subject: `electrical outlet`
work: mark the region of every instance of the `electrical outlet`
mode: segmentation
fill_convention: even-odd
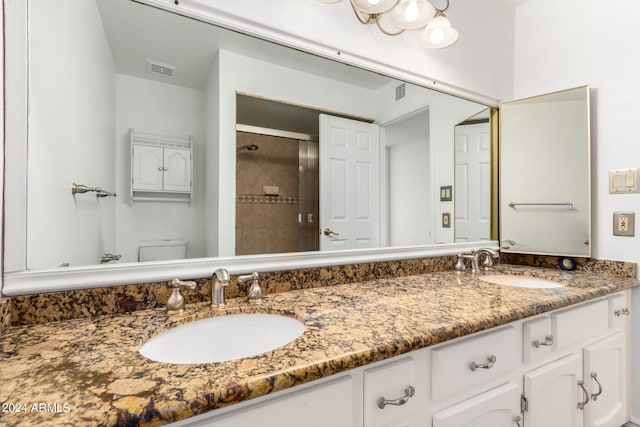
[[[635,235],[635,213],[631,212],[613,212],[613,235],[618,236],[631,236],[631,237]]]

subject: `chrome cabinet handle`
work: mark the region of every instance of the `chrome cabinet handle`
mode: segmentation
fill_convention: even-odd
[[[384,409],[386,405],[400,406],[406,404],[410,398],[415,395],[415,388],[411,385],[404,389],[405,395],[397,399],[388,400],[383,397],[380,397],[377,402],[379,408]]]
[[[516,416],[515,418],[514,416],[514,421],[517,427],[522,427],[521,420],[522,422],[522,420],[521,416]]]
[[[580,380],[579,382],[578,380],[578,384],[582,390],[584,395],[585,399],[583,402],[579,402],[578,404],[578,408],[581,410],[584,410],[584,408],[589,401],[589,395],[584,386],[584,381]]]
[[[495,355],[492,355],[488,358],[486,363],[480,364],[476,363],[475,361],[470,364],[470,369],[475,372],[478,368],[487,369],[491,369],[495,363],[497,359]]]
[[[591,378],[595,381],[598,386],[599,389],[597,393],[591,394],[591,398],[593,401],[597,401],[597,398],[602,394],[603,390],[603,388],[601,384],[597,379],[597,373],[593,372],[592,374],[591,372]]]
[[[332,235],[339,236],[339,233],[336,233],[329,229],[330,228],[326,228],[323,230],[323,234],[326,236],[330,236]]]
[[[533,346],[536,348],[540,348],[540,346],[551,346],[553,343],[553,337],[552,335],[548,335],[545,337],[545,341],[543,341],[537,340],[533,341]]]
[[[615,309],[614,314],[619,317],[623,315],[630,315],[630,311],[628,308],[624,308],[621,310],[616,310]]]

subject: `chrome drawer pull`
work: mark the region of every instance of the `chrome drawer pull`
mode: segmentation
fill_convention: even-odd
[[[521,420],[522,422],[522,420],[521,416],[516,416],[515,418],[514,416],[514,421],[517,427],[522,427]]]
[[[478,368],[487,369],[491,369],[497,360],[495,355],[491,355],[488,359],[487,363],[479,364],[475,362],[475,361],[470,364],[470,369],[475,372]]]
[[[545,341],[543,341],[537,340],[533,341],[533,346],[536,348],[540,348],[540,346],[549,346],[553,345],[553,337],[552,335],[548,335],[545,337]]]
[[[603,388],[601,384],[597,379],[597,373],[593,372],[592,374],[591,372],[591,378],[595,381],[598,386],[599,389],[598,392],[591,395],[591,399],[594,401],[597,401],[597,398],[602,394],[603,390]]]
[[[582,410],[584,410],[584,408],[589,401],[589,395],[584,386],[584,381],[580,380],[579,382],[578,380],[578,384],[582,390],[585,398],[585,401],[581,402],[578,403],[578,408]]]
[[[384,397],[380,397],[377,402],[379,408],[384,409],[386,405],[400,406],[406,404],[410,398],[415,395],[415,388],[411,385],[404,389],[405,395],[397,399],[390,400],[386,400]]]
[[[624,308],[621,310],[616,310],[615,309],[614,314],[619,317],[622,315],[630,315],[630,311],[628,308]]]

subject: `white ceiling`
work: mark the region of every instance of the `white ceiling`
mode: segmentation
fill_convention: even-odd
[[[389,82],[390,78],[267,42],[128,0],[97,0],[109,44],[117,72],[140,77],[198,89],[204,89],[209,71],[220,48],[272,63],[374,90]],[[145,64],[148,58],[166,64],[177,66],[177,78],[168,78],[147,73]]]

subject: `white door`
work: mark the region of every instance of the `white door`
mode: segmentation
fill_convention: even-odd
[[[627,420],[628,410],[626,403],[627,377],[625,359],[625,338],[623,333],[617,333],[585,348],[583,353],[584,361],[584,377],[587,390],[591,397],[590,401],[585,407],[585,427],[619,427]]]
[[[434,413],[433,418],[433,427],[516,427],[516,420],[522,425],[520,410],[520,389],[516,383],[511,382],[451,407]]]
[[[524,379],[524,395],[527,399],[528,407],[524,414],[524,425],[528,427],[583,427],[583,411],[578,408],[578,403],[586,400],[583,390],[579,385],[582,373],[582,357],[574,354],[561,359],[525,374]]]
[[[326,115],[320,115],[320,229],[321,233],[320,250],[367,248],[377,247],[379,243],[379,131],[377,125]]]
[[[163,187],[165,191],[188,192],[191,190],[191,150],[166,148],[164,150],[164,185]]]
[[[161,191],[163,182],[163,149],[159,147],[134,144],[132,147],[132,182],[133,190]]]
[[[455,127],[455,186],[454,190],[455,204],[455,242],[490,240],[491,188],[491,139],[489,122],[466,125],[459,125]]]

